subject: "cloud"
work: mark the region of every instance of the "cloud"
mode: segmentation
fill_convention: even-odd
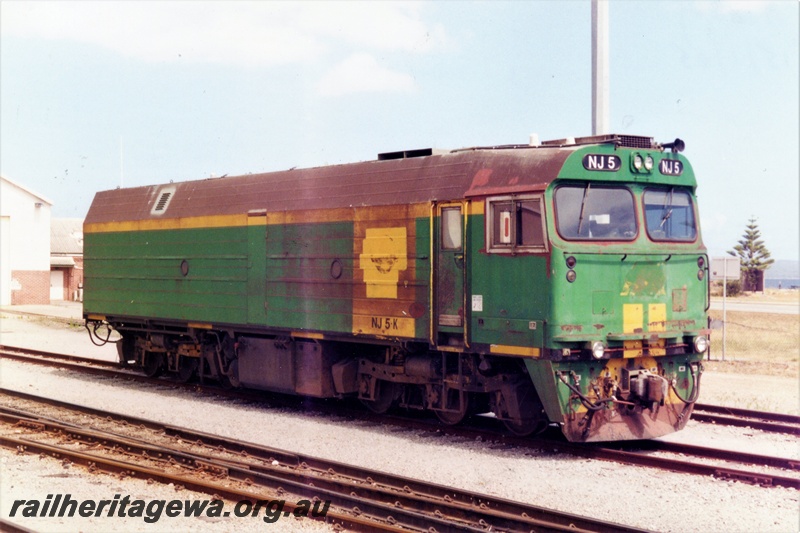
[[[373,92],[413,92],[417,89],[413,76],[394,71],[379,64],[373,56],[365,53],[356,53],[331,69],[318,83],[317,90],[319,95],[333,97],[347,94]]]
[[[301,24],[312,33],[324,35],[347,42],[355,46],[412,52],[426,52],[444,43],[446,39],[443,27],[438,24],[428,26],[422,19],[422,4],[414,2],[328,2],[300,4],[305,7]]]
[[[116,1],[112,2],[3,2],[0,32],[5,35],[69,40],[97,45],[140,60],[160,62],[176,60],[254,66],[289,64],[317,59],[338,45],[418,53],[428,52],[446,41],[442,25],[429,25],[422,20],[423,3],[355,2],[141,2]]]
[[[714,1],[693,2],[692,4],[695,8],[705,12],[712,11],[717,11],[721,13],[728,13],[732,12],[739,13],[759,13],[765,11],[771,2],[764,0],[716,0]]]

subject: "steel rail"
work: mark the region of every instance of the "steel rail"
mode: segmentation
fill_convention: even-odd
[[[116,361],[106,361],[92,358],[62,354],[34,349],[4,345],[0,345],[0,356],[13,359],[24,360],[22,356],[31,355],[53,361],[67,361],[75,363],[89,364],[109,368],[125,368]],[[27,362],[30,358],[25,358]]]
[[[679,472],[725,479],[732,479],[764,486],[775,486],[800,488],[800,480],[786,476],[767,474],[734,468],[683,461],[646,455],[645,451],[637,452],[625,448],[631,447],[650,448],[646,451],[662,451],[712,459],[716,459],[748,465],[758,464],[793,470],[797,469],[795,460],[721,450],[709,449],[659,441],[637,441],[633,444],[623,443],[598,445],[569,443],[559,439],[534,439],[500,434],[495,427],[487,428],[486,424],[494,421],[485,421],[480,428],[460,426],[443,426],[435,422],[396,416],[378,415],[360,411],[351,413],[353,417],[374,425],[387,424],[417,430],[439,432],[443,435],[459,435],[471,438],[501,438],[508,447],[538,448],[555,445],[562,451],[578,456],[650,467]],[[265,393],[220,389],[206,386],[208,390],[232,398],[265,401]],[[189,386],[173,381],[150,378],[134,373],[124,373],[123,376],[160,385]],[[316,405],[326,413],[341,415],[344,408],[325,405]],[[114,371],[92,367],[90,371],[114,375],[120,375]],[[67,363],[57,363],[81,372],[84,367]],[[277,399],[284,406],[291,405],[293,397]],[[269,403],[276,401],[277,396],[269,396]],[[757,412],[738,410],[752,415]],[[58,354],[50,354],[44,353],[58,359]],[[28,360],[23,355],[18,358]],[[195,383],[191,388],[198,388]]]
[[[724,414],[746,418],[756,418],[760,419],[793,424],[800,424],[800,416],[786,414],[752,410],[707,404],[696,403],[694,407],[695,411],[700,411],[720,414]]]
[[[800,416],[777,413],[773,413],[720,406],[703,404],[696,404],[691,418],[700,422],[751,428],[769,432],[791,434],[800,436]]]
[[[576,516],[497,498],[362,469],[357,467],[244,443],[219,439],[237,455],[245,453],[249,459],[260,459],[262,463],[220,458],[220,450],[212,447],[209,455],[183,452],[130,437],[119,437],[104,431],[88,430],[38,417],[25,412],[13,413],[14,409],[4,408],[0,417],[3,421],[60,433],[89,444],[101,443],[135,456],[161,460],[219,474],[241,482],[280,487],[293,493],[333,500],[338,506],[379,515],[385,520],[413,528],[442,531],[450,528],[482,530],[487,527],[508,531],[528,531],[532,529],[551,531],[641,531],[634,528]],[[207,437],[184,429],[180,434],[180,440],[193,444]],[[94,414],[105,419],[109,413],[99,411]],[[276,466],[276,451],[284,462]]]
[[[166,484],[171,483],[179,485],[186,489],[232,500],[251,500],[259,497],[257,493],[235,489],[220,483],[214,483],[184,476],[168,474],[161,470],[145,467],[129,462],[105,458],[99,455],[77,451],[64,446],[56,446],[19,438],[0,436],[0,446],[16,450],[21,453],[48,455],[55,458],[84,466],[91,472],[99,470],[120,475],[155,481]],[[395,532],[406,531],[395,524],[387,524],[373,520],[328,511],[325,517],[326,522],[356,531],[372,531],[379,530]],[[296,506],[287,501],[291,513]]]

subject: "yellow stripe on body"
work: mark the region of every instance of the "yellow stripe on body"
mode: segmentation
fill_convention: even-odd
[[[397,206],[373,206],[369,207],[266,212],[249,216],[245,213],[230,215],[212,215],[177,218],[150,218],[137,220],[91,223],[84,226],[84,233],[97,233],[162,230],[232,227],[241,227],[251,225],[282,225],[306,223],[347,222],[356,220],[367,221],[373,220],[378,221],[384,220],[386,209],[396,209]],[[430,204],[414,204],[403,207],[410,218],[420,218],[429,216]]]
[[[168,230],[246,226],[248,222],[247,213],[234,215],[219,215],[166,219],[146,219],[129,221],[85,224],[84,233],[131,232],[136,231]]]
[[[325,338],[322,333],[306,332],[298,331],[294,331],[289,334],[293,338],[305,338],[310,339],[321,340]]]
[[[540,357],[540,349],[533,347],[525,347],[493,344],[490,347],[490,353],[521,356],[536,357]]]

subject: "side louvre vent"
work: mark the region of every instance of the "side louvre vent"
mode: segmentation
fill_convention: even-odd
[[[172,194],[171,192],[166,192],[161,194],[161,196],[158,201],[155,208],[155,211],[163,211],[169,200]]]
[[[166,211],[175,192],[175,186],[171,187],[166,187],[161,189],[156,196],[156,199],[150,213],[156,215],[161,215]]]

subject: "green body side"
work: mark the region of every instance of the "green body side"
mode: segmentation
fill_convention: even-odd
[[[85,236],[85,290],[84,312],[90,314],[212,324],[216,326],[244,326],[348,335],[353,333],[353,298],[363,281],[358,279],[358,260],[354,253],[353,222],[330,222],[325,223],[278,225],[256,225],[219,228],[90,233]],[[400,308],[406,309],[415,302],[419,309],[428,309],[430,270],[429,218],[413,221],[420,237],[415,240],[414,279],[402,280],[409,288],[401,293]],[[415,321],[415,338],[428,339],[429,315],[427,311]],[[374,305],[389,304],[398,307],[398,302],[377,300]],[[184,276],[180,266],[185,260],[189,271]]]
[[[113,316],[158,318],[225,323],[247,323],[248,279],[251,267],[246,228],[211,228],[200,229],[98,233],[86,234],[84,243],[85,269],[84,277],[85,291],[84,312]],[[185,260],[188,265],[188,275],[182,275],[181,263]]]
[[[518,255],[474,253],[485,249],[484,216],[475,216],[470,224],[473,229],[470,236],[471,253],[468,274],[468,305],[473,295],[481,295],[483,312],[470,312],[470,340],[472,344],[499,345],[540,348],[544,346],[545,323],[550,317],[550,292],[548,288],[549,278],[547,270],[548,258],[543,255],[522,254]],[[535,322],[535,326],[531,328],[531,322]]]

